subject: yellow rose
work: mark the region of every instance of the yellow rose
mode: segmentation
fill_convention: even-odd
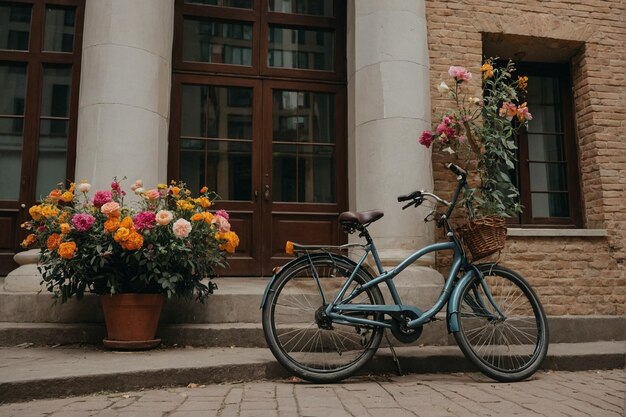
[[[61,232],[62,234],[66,234],[70,233],[71,229],[70,225],[67,223],[61,223],[60,226]]]
[[[123,227],[119,227],[114,236],[114,240],[119,243],[125,241],[129,237],[131,233],[130,229]]]
[[[42,216],[42,210],[40,205],[34,205],[36,206],[32,206],[29,210],[29,213],[34,220],[37,221],[41,220]]]
[[[49,205],[44,205],[41,210],[41,215],[44,217],[49,218],[54,217],[58,215],[59,211],[55,206]]]
[[[60,200],[67,203],[72,202],[74,198],[74,194],[68,190],[61,195]]]
[[[120,226],[121,227],[125,228],[130,229],[133,227],[133,222],[132,217],[128,216],[121,221]]]
[[[104,230],[109,233],[112,233],[119,229],[120,223],[119,218],[117,217],[110,217],[104,224]]]

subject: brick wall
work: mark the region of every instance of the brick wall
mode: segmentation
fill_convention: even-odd
[[[538,292],[549,314],[626,314],[626,245],[626,105],[626,4],[622,1],[530,1],[521,3],[508,0],[427,0],[426,4],[433,120],[448,106],[436,89],[441,80],[448,82],[447,68],[451,65],[465,65],[478,79],[483,53],[483,35],[500,36],[514,44],[522,38],[557,48],[571,48],[571,66],[584,224],[586,228],[607,229],[608,237],[599,238],[565,237],[510,237],[501,258],[502,262],[518,270],[529,279]],[[449,157],[433,152],[435,192],[448,196],[454,185],[453,177],[442,165]],[[479,83],[474,81],[475,95],[480,94]],[[437,263],[444,267],[446,259],[440,258]]]

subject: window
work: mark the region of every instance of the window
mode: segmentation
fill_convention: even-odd
[[[521,132],[519,138],[518,163],[516,175],[524,211],[518,220],[521,225],[546,226],[582,227],[580,203],[578,163],[572,105],[573,100],[570,81],[569,68],[567,64],[540,64],[522,63],[517,65],[519,74],[528,76],[528,91],[525,100],[533,116],[527,129]]]

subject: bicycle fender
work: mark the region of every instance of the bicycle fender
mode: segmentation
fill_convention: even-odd
[[[474,271],[470,270],[471,271],[466,272],[456,285],[453,290],[448,303],[447,310],[447,322],[448,332],[450,333],[459,332],[458,316],[458,312],[461,300],[460,301],[461,293],[462,289],[474,278]]]

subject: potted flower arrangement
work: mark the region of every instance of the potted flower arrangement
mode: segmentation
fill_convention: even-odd
[[[132,207],[124,202],[125,192],[116,178],[109,189],[98,191],[89,199],[90,184],[83,182],[52,190],[42,203],[28,209],[32,219],[23,225],[30,233],[22,244],[26,247],[38,245],[40,249],[40,271],[47,289],[63,303],[75,295],[79,300],[86,291],[100,294],[108,333],[105,345],[130,349],[152,347],[161,341],[154,338],[164,298],[175,296],[205,300],[217,286],[209,280],[215,275],[215,268],[225,265],[226,254],[234,252],[239,242],[236,233],[230,230],[229,215],[224,210],[210,211],[217,196],[204,187],[195,198],[183,183],[160,184],[155,188],[145,190],[140,179],[129,188],[140,198]],[[149,326],[137,326],[132,319],[148,316]],[[119,329],[115,327],[114,318],[122,319]],[[141,335],[135,331],[146,328]],[[135,313],[128,313],[136,306]]]
[[[496,65],[497,59],[490,58],[485,61],[481,68],[482,76],[483,98],[470,97],[467,86],[473,75],[463,67],[451,66],[448,72],[453,80],[452,88],[442,81],[437,89],[453,103],[432,130],[426,130],[421,133],[418,143],[427,147],[434,145],[441,151],[454,155],[464,163],[465,169],[476,174],[478,186],[467,188],[464,199],[468,222],[459,230],[475,260],[502,249],[506,238],[505,218],[519,214],[522,210],[519,200],[519,193],[508,172],[516,167],[516,132],[533,118],[525,102],[520,103],[520,98],[526,92],[528,77],[516,75],[515,65],[510,61],[504,66]]]

